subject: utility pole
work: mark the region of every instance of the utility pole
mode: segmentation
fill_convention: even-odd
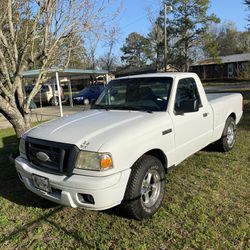
[[[167,69],[167,10],[170,10],[171,12],[172,8],[172,7],[165,4],[164,5],[164,69],[166,73]]]
[[[167,34],[166,21],[167,17],[166,19],[167,6],[168,5],[164,4],[164,70],[166,73],[167,69]]]

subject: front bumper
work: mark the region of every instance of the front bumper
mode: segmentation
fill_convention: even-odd
[[[99,177],[94,177],[75,174],[69,177],[64,175],[57,175],[48,173],[32,168],[30,163],[26,160],[19,156],[16,158],[15,163],[16,169],[21,180],[28,189],[40,196],[52,201],[66,206],[77,207],[81,207],[93,210],[103,210],[120,204],[123,199],[129,177],[131,169],[126,170],[109,176]],[[48,178],[52,191],[49,193],[38,189],[33,185],[32,174],[34,174]],[[88,201],[84,201],[80,198],[82,194],[92,196],[94,200],[94,204],[89,203]]]
[[[74,105],[75,103],[76,105],[79,104],[83,104],[83,100],[80,100],[72,99]]]

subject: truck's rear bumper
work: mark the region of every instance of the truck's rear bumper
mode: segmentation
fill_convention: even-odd
[[[102,177],[94,177],[79,175],[73,175],[69,177],[52,174],[40,171],[31,167],[29,162],[21,157],[15,159],[15,165],[20,178],[27,188],[38,195],[47,199],[63,205],[74,207],[81,207],[93,210],[103,210],[114,206],[120,204],[123,199],[131,169],[108,176]],[[52,190],[50,193],[37,189],[34,185],[32,178],[32,174],[33,174],[48,178]],[[93,196],[94,204],[91,204],[87,199],[83,199],[87,195]]]

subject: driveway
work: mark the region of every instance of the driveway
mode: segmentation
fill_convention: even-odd
[[[31,119],[32,122],[37,122],[49,120],[52,120],[60,117],[60,112],[59,107],[51,106],[46,106],[46,107],[34,109],[32,112]],[[77,106],[75,106],[72,108],[68,106],[63,106],[63,112],[64,116],[65,116],[76,113],[76,112],[80,112],[87,109],[89,107],[81,105]],[[0,115],[0,129],[9,128],[7,127],[12,127],[12,126],[5,118],[1,113]]]

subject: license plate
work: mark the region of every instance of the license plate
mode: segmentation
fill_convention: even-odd
[[[32,175],[33,183],[36,188],[49,193],[51,192],[51,188],[50,186],[49,179],[45,177],[39,176],[34,174]]]

